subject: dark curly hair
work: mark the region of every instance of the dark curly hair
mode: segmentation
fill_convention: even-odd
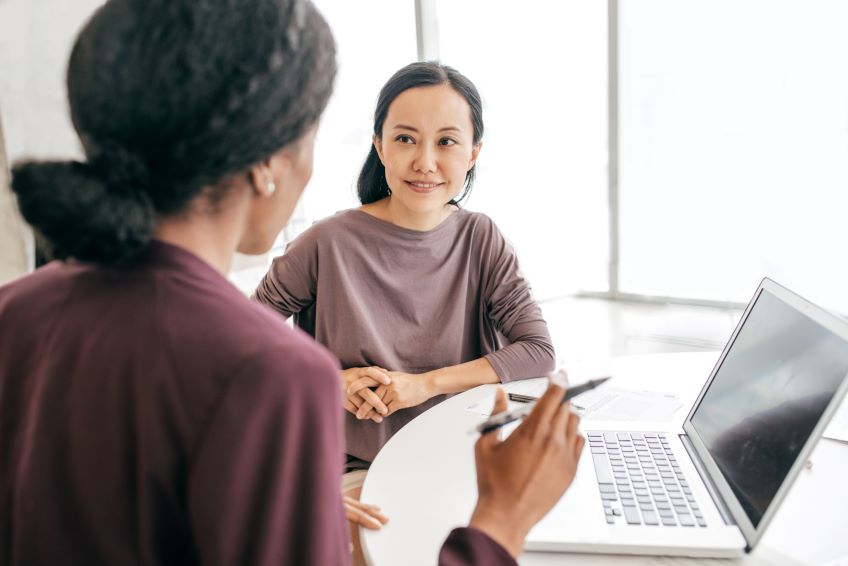
[[[482,113],[482,102],[478,91],[471,81],[454,68],[435,62],[418,62],[407,65],[395,73],[382,88],[378,98],[374,118],[374,135],[380,138],[390,104],[403,92],[412,88],[447,84],[464,97],[470,108],[473,131],[473,144],[478,144],[482,140],[484,128]],[[389,196],[390,192],[385,176],[385,169],[373,144],[372,145],[357,180],[357,191],[360,202],[364,204],[375,202]],[[457,204],[467,197],[473,187],[476,165],[467,172],[462,193],[448,204]]]
[[[150,240],[158,216],[179,214],[204,187],[213,187],[211,197],[229,190],[226,179],[267,158],[302,135],[317,122],[330,96],[336,70],[334,41],[325,20],[308,0],[111,0],[96,12],[77,38],[68,64],[67,81],[71,117],[86,154],[85,162],[24,162],[13,167],[12,186],[24,217],[50,245],[53,256],[107,264],[123,263],[143,249]]]

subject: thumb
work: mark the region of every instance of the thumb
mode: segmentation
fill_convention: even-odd
[[[493,415],[504,412],[508,409],[508,404],[506,395],[504,389],[501,387],[497,387],[495,394],[495,400],[491,415]]]
[[[500,442],[500,436],[497,430],[481,435],[476,444],[476,449],[478,453],[478,458],[481,454],[481,451],[487,451]],[[495,394],[495,401],[492,411],[492,415],[498,414],[506,411],[508,407],[507,398],[505,393],[502,387],[497,387]]]

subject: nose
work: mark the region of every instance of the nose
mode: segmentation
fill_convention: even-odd
[[[437,171],[436,152],[429,144],[420,144],[417,148],[413,163],[413,168],[416,172],[425,173],[433,173]]]

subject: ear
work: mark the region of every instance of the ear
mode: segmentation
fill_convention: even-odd
[[[271,161],[273,158],[272,158],[256,164],[251,167],[248,174],[250,184],[256,194],[260,196],[269,197],[275,192],[271,188],[271,183],[275,183],[275,176],[272,171]]]
[[[372,138],[372,142],[375,149],[382,164],[385,166],[384,158],[382,151],[382,139],[375,134]]]
[[[482,148],[483,142],[481,141],[473,147],[472,152],[471,158],[469,162],[468,169],[469,170],[474,167],[477,159]]]

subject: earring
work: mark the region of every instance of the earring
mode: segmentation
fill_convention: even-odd
[[[266,184],[266,189],[268,192],[269,196],[274,194],[276,190],[276,186],[273,180],[269,179]]]

